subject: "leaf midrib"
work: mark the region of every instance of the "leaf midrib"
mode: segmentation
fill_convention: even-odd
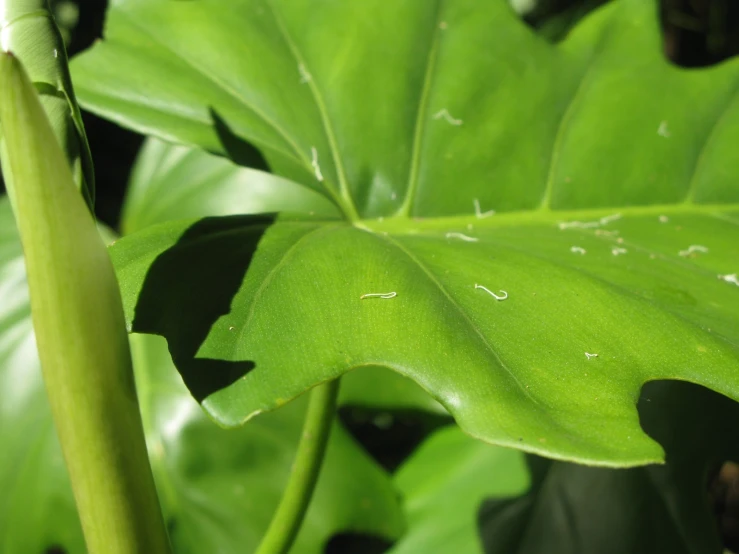
[[[339,206],[349,220],[355,220],[359,218],[349,186],[346,175],[341,155],[333,128],[323,96],[316,84],[311,71],[294,41],[291,37],[284,22],[270,0],[263,0],[264,4],[270,12],[285,43],[298,66],[303,66],[311,77],[307,83],[315,105],[319,113],[323,130],[331,152],[337,175],[339,187],[339,196],[336,198],[329,186],[323,187]]]
[[[722,212],[739,211],[739,203],[702,205],[690,203],[676,203],[644,206],[609,207],[562,211],[553,211],[545,209],[513,211],[496,214],[492,217],[480,218],[473,214],[419,218],[397,217],[359,220],[352,224],[357,227],[372,232],[408,233],[414,231],[419,235],[427,231],[465,230],[470,223],[477,229],[486,229],[503,227],[530,226],[572,221],[592,221],[610,215],[619,214],[623,217],[640,217],[665,215],[672,216],[708,216],[732,223]]]
[[[436,11],[433,20],[433,26],[430,46],[427,56],[423,82],[419,97],[418,110],[417,110],[408,176],[408,183],[403,203],[396,214],[400,216],[409,216],[416,196],[421,162],[421,154],[423,139],[427,123],[428,111],[428,103],[435,71],[441,33],[440,22],[443,0],[436,0]]]

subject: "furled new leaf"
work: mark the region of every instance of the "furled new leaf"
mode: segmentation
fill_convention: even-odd
[[[487,441],[563,459],[610,465],[634,465],[662,460],[662,448],[641,432],[634,403],[644,382],[659,379],[691,380],[739,400],[739,256],[739,163],[732,153],[739,127],[739,63],[733,61],[708,70],[685,71],[662,59],[656,8],[640,0],[618,0],[587,18],[559,45],[548,44],[518,20],[504,1],[481,3],[472,0],[346,1],[249,0],[170,3],[162,0],[119,0],[110,7],[106,39],[73,65],[86,106],[138,130],[241,158],[245,140],[257,146],[276,173],[323,192],[342,210],[348,222],[240,217],[164,224],[119,242],[114,249],[132,330],[164,335],[189,388],[218,421],[231,426],[278,406],[309,388],[355,368],[383,365],[415,380],[445,406],[469,434]]]

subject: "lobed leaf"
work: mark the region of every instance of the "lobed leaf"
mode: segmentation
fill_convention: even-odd
[[[243,159],[247,141],[258,147],[275,173],[322,192],[340,208],[349,222],[241,217],[165,224],[120,241],[113,250],[125,295],[128,321],[134,331],[162,334],[191,391],[220,423],[236,426],[255,414],[278,407],[311,387],[356,368],[383,365],[415,380],[449,410],[467,433],[484,440],[566,460],[621,466],[662,461],[662,449],[641,431],[634,404],[644,383],[658,379],[691,380],[739,400],[739,290],[736,265],[739,213],[738,161],[731,153],[739,124],[739,62],[731,61],[711,69],[689,71],[671,66],[661,56],[656,8],[638,0],[619,0],[589,16],[556,46],[543,41],[513,15],[505,2],[407,0],[389,5],[378,1],[216,0],[174,4],[160,0],[119,0],[110,7],[106,39],[73,64],[83,102],[91,109],[139,130]],[[394,298],[361,297],[394,292]]]

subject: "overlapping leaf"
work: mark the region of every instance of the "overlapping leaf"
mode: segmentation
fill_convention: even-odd
[[[396,484],[403,497],[410,529],[390,551],[391,554],[412,554],[424,552],[463,552],[467,554],[481,554],[483,545],[478,530],[477,514],[483,501],[490,498],[505,499],[517,499],[526,493],[531,483],[523,453],[515,450],[491,446],[466,436],[454,425],[438,431],[424,442],[397,472],[395,478]]]
[[[131,329],[163,335],[189,387],[217,419],[229,425],[280,405],[314,385],[361,366],[386,366],[414,379],[440,401],[472,436],[560,458],[616,466],[661,460],[661,448],[641,432],[634,404],[643,383],[656,379],[687,379],[739,399],[739,301],[737,241],[739,237],[739,162],[730,154],[739,128],[739,64],[732,62],[709,70],[686,71],[671,66],[661,58],[656,7],[638,0],[621,0],[591,16],[557,47],[538,38],[510,13],[505,2],[409,0],[405,2],[261,0],[172,2],[121,0],[111,5],[106,39],[75,63],[80,95],[88,107],[142,131],[240,157],[247,141],[258,146],[275,172],[327,194],[350,222],[240,218],[168,223],[119,242],[115,248]],[[362,296],[391,293],[392,298]]]
[[[322,196],[299,185],[261,171],[239,167],[227,159],[209,154],[201,150],[168,144],[156,139],[150,139],[144,143],[132,172],[123,209],[122,224],[126,233],[134,232],[152,224],[177,219],[211,216],[281,211],[301,211],[323,217],[338,216],[336,208]]]
[[[528,472],[522,452],[492,447],[464,436],[457,428],[445,428],[428,439],[398,471],[395,482],[404,496],[410,531],[390,550],[394,554],[436,551],[497,554],[568,554],[575,552],[654,554],[720,554],[723,550],[718,532],[717,517],[706,489],[722,461],[737,458],[736,404],[703,388],[679,382],[649,383],[640,400],[640,414],[646,430],[663,444],[667,452],[667,465],[625,469],[591,468],[529,456]]]
[[[155,478],[176,552],[235,552],[255,548],[271,517],[288,476],[302,424],[304,405],[302,401],[234,432],[222,430],[209,421],[187,391],[172,365],[161,338],[132,336],[132,344],[140,401]],[[0,389],[3,398],[0,404],[0,485],[4,492],[0,501],[0,551],[7,554],[45,551],[53,547],[63,547],[70,554],[85,551],[71,490],[45,396],[33,336],[21,248],[6,198],[0,201]],[[396,539],[403,530],[403,520],[389,476],[372,462],[338,424],[333,430],[325,464],[312,505],[295,547],[296,552],[322,552],[325,541],[336,531],[358,531]]]
[[[284,211],[301,212],[310,217],[337,216],[335,207],[319,195],[298,185],[266,173],[236,166],[226,158],[212,155],[197,149],[168,144],[151,137],[145,142],[133,168],[123,208],[122,225],[127,234],[139,231],[150,225],[186,218]],[[352,372],[343,379],[340,391],[340,403],[370,408],[416,410],[446,414],[443,408],[413,382],[386,368],[380,367],[367,367]]]

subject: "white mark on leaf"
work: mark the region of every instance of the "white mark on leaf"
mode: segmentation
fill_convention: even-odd
[[[696,253],[706,253],[710,251],[707,247],[700,245],[690,245],[687,249],[679,251],[679,256],[686,257]]]
[[[494,293],[483,285],[475,284],[474,287],[476,289],[481,289],[483,290],[492,296],[498,301],[504,300],[508,298],[508,294],[506,291],[502,290],[499,291],[499,295]]]
[[[456,232],[449,232],[444,235],[448,238],[455,238],[467,242],[477,242],[480,240],[477,238],[468,236],[462,233]]]
[[[718,275],[718,278],[728,283],[730,283],[739,286],[739,278],[735,272],[734,274]]]
[[[445,108],[433,115],[433,119],[437,120],[444,119],[448,123],[455,126],[459,126],[463,124],[463,120],[461,119],[454,118],[446,108]]]
[[[479,200],[476,198],[473,199],[473,203],[475,214],[478,219],[486,218],[491,216],[495,214],[495,210],[489,210],[482,213]]]
[[[302,84],[306,84],[312,81],[312,76],[307,70],[303,64],[299,64],[298,67],[299,72],[300,76],[300,83]]]
[[[320,182],[323,182],[324,178],[322,174],[318,160],[318,153],[316,148],[312,146],[311,150],[312,154],[312,159],[311,164],[314,170],[316,179]]]
[[[367,293],[360,296],[360,299],[373,298],[379,298],[388,299],[393,298],[397,296],[397,292],[392,292],[386,293]]]

